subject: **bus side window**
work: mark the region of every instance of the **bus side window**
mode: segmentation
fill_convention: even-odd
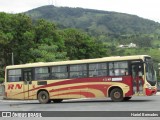
[[[49,67],[39,67],[35,68],[35,80],[49,80],[50,78],[50,72],[49,74],[50,70],[49,72]],[[29,79],[31,79],[30,77]],[[31,76],[31,75],[30,74],[30,76]]]
[[[8,70],[8,80],[6,81],[11,82],[15,82],[22,81],[21,77],[22,79],[22,74],[21,69],[15,69],[11,70]]]
[[[77,64],[73,65],[70,65],[70,78],[78,78],[87,77],[87,64]]]
[[[64,65],[60,66],[53,66],[51,69],[51,75],[52,79],[64,79],[68,78],[68,70],[67,65],[62,66]]]
[[[122,61],[118,62],[110,62],[109,65],[109,75],[112,76],[123,76],[128,75],[128,63],[129,62],[125,61],[120,62]]]
[[[92,63],[90,64],[89,65],[89,77],[103,76],[106,76],[107,74],[107,63]]]

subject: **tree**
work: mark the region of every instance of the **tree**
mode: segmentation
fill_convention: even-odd
[[[67,53],[67,57],[69,57],[69,59],[81,59],[92,58],[105,56],[106,52],[104,52],[105,50],[103,44],[99,43],[95,40],[89,36],[85,33],[79,30],[75,29],[65,29],[64,32],[64,39]]]
[[[52,61],[62,60],[66,59],[66,52],[64,50],[64,42],[60,35],[59,36],[59,32],[56,28],[55,24],[50,22],[48,22],[42,19],[36,21],[34,28],[35,34],[35,38],[34,42],[35,46],[29,50],[31,50],[31,52],[32,58],[34,62],[41,61],[51,62]]]
[[[11,58],[11,53],[14,53],[15,63],[16,64],[25,63],[28,61],[27,57],[23,57],[27,55],[28,55],[29,51],[28,53],[29,48],[31,48],[33,44],[34,34],[32,30],[32,20],[27,16],[23,14],[18,14],[12,15],[14,14],[9,14],[1,13],[0,16],[1,18],[0,23],[2,27],[1,26],[0,33],[0,40],[1,48],[3,53],[2,56],[4,63],[3,63],[5,66],[11,64],[11,59],[8,58]]]
[[[33,61],[31,62],[51,62],[55,61],[64,60],[66,59],[66,52],[60,52],[58,51],[58,47],[55,45],[49,45],[51,46],[44,44],[42,44],[37,47],[39,48],[34,48],[36,49],[32,48],[30,50],[30,54],[32,55]]]

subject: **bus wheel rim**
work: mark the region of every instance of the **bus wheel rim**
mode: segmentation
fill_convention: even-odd
[[[115,92],[114,95],[115,98],[120,98],[120,93],[119,92]]]
[[[45,100],[46,99],[46,95],[44,93],[42,96],[42,100]]]

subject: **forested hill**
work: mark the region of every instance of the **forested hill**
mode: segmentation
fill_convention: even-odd
[[[0,81],[4,81],[4,67],[8,65],[15,64],[20,64],[38,62],[46,62],[64,60],[96,58],[110,56],[117,56],[145,54],[152,56],[154,63],[158,70],[157,64],[160,63],[160,56],[159,52],[160,48],[160,24],[153,21],[141,18],[137,16],[113,12],[101,11],[88,9],[76,8],[59,7],[49,6],[45,6],[28,11],[24,13],[12,14],[0,12]],[[129,47],[122,48],[120,47],[122,44]],[[14,58],[13,62],[11,58]],[[130,47],[128,46],[133,45]]]
[[[160,24],[150,20],[139,17],[138,16],[121,13],[104,11],[88,9],[78,8],[60,7],[56,7],[52,5],[48,5],[50,6],[44,6],[34,9],[33,9],[25,13],[30,16],[34,19],[37,19],[42,18],[56,23],[60,26],[65,28],[66,27],[79,28],[84,30],[92,34],[92,35],[109,34],[140,34],[148,34],[157,32],[159,28]]]

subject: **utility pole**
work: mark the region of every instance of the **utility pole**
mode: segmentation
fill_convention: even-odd
[[[12,65],[14,65],[14,56],[13,51],[11,55],[12,55],[11,59],[12,57]]]

